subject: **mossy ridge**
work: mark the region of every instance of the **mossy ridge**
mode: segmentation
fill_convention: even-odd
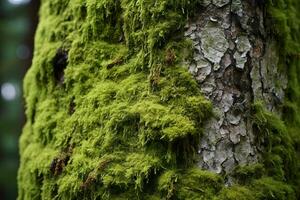
[[[225,188],[221,177],[211,173],[191,168],[197,145],[195,141],[201,131],[202,122],[211,115],[211,104],[203,98],[195,81],[181,63],[190,56],[190,43],[182,39],[182,31],[185,21],[198,1],[178,0],[174,1],[126,0],[121,1],[103,0],[76,0],[72,1],[52,0],[43,0],[40,12],[41,20],[36,36],[36,45],[34,62],[25,79],[26,114],[28,119],[20,140],[21,162],[18,179],[19,183],[19,199],[179,199],[295,199],[294,191],[290,185],[284,183],[280,180],[259,176],[255,179],[246,181],[244,186]],[[54,79],[53,59],[60,48],[68,52],[68,64],[64,71],[62,83]],[[298,79],[293,72],[299,68],[295,59],[287,59],[294,64],[291,68],[290,99],[287,108],[294,109],[300,108],[293,102],[298,102]],[[282,41],[287,41],[295,32],[284,30]],[[277,12],[290,13],[275,3],[272,7]],[[291,9],[300,8],[296,1],[288,1]],[[261,126],[269,130],[269,122],[262,121]],[[67,149],[72,149],[70,159],[66,161]],[[295,129],[300,121],[293,120]],[[292,15],[282,19],[292,20]],[[279,163],[277,170],[283,171]],[[243,172],[243,176],[247,177],[248,172]],[[271,130],[278,130],[276,125]],[[288,57],[294,55],[289,51]],[[287,128],[291,134],[293,129]],[[256,173],[251,170],[249,174]]]

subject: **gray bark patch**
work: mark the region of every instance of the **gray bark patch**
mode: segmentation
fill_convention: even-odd
[[[213,103],[214,109],[214,117],[206,124],[199,148],[199,167],[218,173],[229,173],[238,165],[243,165],[258,162],[260,158],[260,152],[261,148],[256,143],[256,137],[252,125],[252,121],[250,115],[251,106],[253,102],[259,100],[263,101],[267,104],[270,111],[276,112],[279,103],[283,101],[285,88],[287,83],[286,73],[278,73],[278,53],[272,46],[272,42],[265,34],[264,25],[263,10],[245,1],[213,0],[202,3],[205,9],[193,20],[188,24],[185,36],[193,41],[194,47],[194,56],[193,60],[189,65],[189,70],[194,76],[206,97]],[[276,79],[283,83],[275,86]],[[231,184],[231,180],[228,180],[228,184]]]

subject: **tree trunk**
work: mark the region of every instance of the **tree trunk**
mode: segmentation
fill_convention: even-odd
[[[262,148],[257,142],[257,136],[253,127],[254,122],[250,115],[251,106],[258,101],[262,101],[266,106],[269,111],[280,113],[279,107],[283,104],[284,98],[284,90],[287,86],[287,81],[286,70],[278,68],[279,64],[279,54],[274,38],[267,34],[264,6],[259,6],[250,1],[241,2],[240,0],[232,1],[213,1],[213,3],[208,2],[206,7],[197,15],[195,20],[190,23],[185,35],[193,41],[195,50],[194,57],[189,69],[198,81],[201,88],[206,97],[210,99],[214,106],[215,116],[206,124],[204,134],[202,138],[199,151],[200,157],[199,167],[219,173],[223,172],[227,173],[232,171],[236,165],[243,165],[258,162]],[[275,84],[278,80],[280,84]]]
[[[20,139],[21,162],[18,175],[19,199],[200,199],[299,199],[299,156],[297,152],[300,144],[299,129],[299,72],[299,13],[300,5],[297,0],[283,0],[276,2],[249,0],[156,1],[134,0],[76,0],[72,1],[54,0],[42,0],[39,25],[35,39],[35,52],[32,66],[24,79],[24,89],[27,121]]]

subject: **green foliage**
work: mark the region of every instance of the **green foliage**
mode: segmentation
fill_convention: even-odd
[[[264,165],[242,167],[236,170],[237,179],[241,178],[241,185],[226,188],[222,177],[193,167],[199,139],[201,135],[203,124],[211,115],[211,103],[203,97],[195,80],[188,72],[183,63],[191,56],[191,43],[183,39],[183,26],[199,2],[195,1],[179,0],[174,1],[130,0],[115,1],[111,0],[43,0],[40,12],[40,22],[36,36],[36,46],[33,64],[26,76],[24,82],[27,122],[20,140],[21,163],[18,176],[19,188],[19,199],[175,199],[295,199],[293,173],[295,171],[293,142],[284,123],[277,117],[265,111],[260,103],[254,106],[254,117],[257,129],[267,150]],[[292,93],[291,107],[298,109],[294,102],[299,97]],[[260,174],[264,167],[268,174]],[[293,33],[285,31],[284,35]],[[288,180],[288,185],[282,182]]]

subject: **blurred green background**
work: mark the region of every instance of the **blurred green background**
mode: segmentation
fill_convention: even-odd
[[[37,23],[38,1],[36,0],[0,0],[0,200],[5,200],[16,199],[17,195],[17,171],[19,163],[18,150],[18,139],[21,133],[24,122],[24,105],[22,95],[22,80],[26,71],[30,66],[32,57],[33,41],[35,28]]]

